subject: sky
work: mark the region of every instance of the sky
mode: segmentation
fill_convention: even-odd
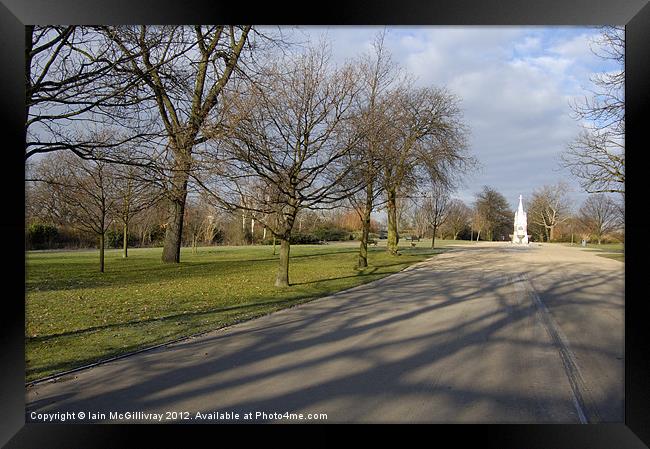
[[[460,97],[465,121],[471,131],[469,140],[471,153],[480,163],[479,169],[467,177],[454,196],[470,204],[484,185],[489,185],[503,194],[515,211],[520,193],[526,202],[536,188],[561,181],[567,182],[571,189],[570,194],[576,209],[587,196],[568,172],[560,167],[560,155],[579,130],[579,123],[571,117],[570,101],[586,97],[591,86],[589,78],[593,73],[616,70],[612,65],[593,54],[593,40],[598,34],[597,28],[579,27],[508,27],[486,26],[458,27],[403,27],[388,27],[385,42],[394,60],[416,78],[416,84],[423,86],[444,86]],[[300,27],[298,32],[317,41],[323,34],[330,41],[333,59],[339,63],[370,50],[374,36],[384,27],[337,27]]]

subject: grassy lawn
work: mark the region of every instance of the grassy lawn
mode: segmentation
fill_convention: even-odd
[[[619,253],[623,253],[624,249],[623,243],[604,243],[599,245],[596,243],[587,243],[584,249],[589,250],[594,250],[606,252]],[[567,243],[563,243],[563,245],[576,247],[583,249],[583,248],[579,242],[573,244]]]
[[[576,247],[581,249],[604,253],[602,254],[595,254],[600,257],[608,258],[624,262],[624,247],[623,243],[611,243],[605,244],[589,243],[583,248],[580,243],[572,244],[565,244],[563,245]]]
[[[430,242],[422,241],[414,249],[406,241],[401,256],[396,257],[386,254],[384,241],[377,247],[370,247],[369,267],[361,271],[355,268],[358,243],[319,245],[296,245],[291,248],[290,289],[278,289],[273,286],[278,256],[273,254],[271,246],[223,247],[200,248],[195,255],[188,247],[182,250],[181,265],[167,265],[160,262],[161,248],[130,250],[128,259],[123,259],[119,250],[109,250],[106,254],[106,273],[98,273],[97,251],[28,252],[26,259],[26,379],[30,381],[96,361],[193,334],[218,328],[381,278],[440,252],[439,247],[461,242],[437,241],[435,251],[430,249]]]
[[[612,259],[617,260],[621,262],[623,262],[625,261],[623,253],[616,253],[614,254],[597,254],[597,256]]]

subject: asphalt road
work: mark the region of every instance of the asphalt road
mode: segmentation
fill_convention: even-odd
[[[239,413],[239,418],[219,422],[276,422],[278,415],[319,413],[327,416],[301,422],[568,423],[624,421],[624,263],[596,256],[595,252],[557,245],[531,245],[521,249],[506,243],[485,243],[455,248],[386,279],[205,335],[75,373],[57,381],[38,384],[27,389],[27,421],[43,421],[31,413],[75,412],[75,422],[215,422],[210,414],[197,418],[197,413]],[[299,422],[295,416],[284,416],[283,421]],[[118,418],[110,412],[132,412]]]

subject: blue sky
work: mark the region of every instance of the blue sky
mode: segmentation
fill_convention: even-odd
[[[559,167],[559,155],[578,130],[578,123],[571,117],[570,100],[588,95],[590,74],[616,69],[612,65],[595,56],[591,51],[592,41],[598,34],[598,29],[583,27],[508,27],[486,26],[462,27],[408,27],[387,27],[386,43],[394,60],[415,76],[419,85],[445,86],[461,98],[465,120],[471,130],[470,144],[471,152],[481,163],[481,169],[466,179],[465,185],[456,192],[457,197],[470,203],[483,185],[489,185],[500,191],[515,209],[521,193],[527,200],[535,188],[563,180],[569,182],[576,207],[587,196],[571,176]],[[305,37],[317,39],[324,34],[331,41],[333,59],[341,62],[370,49],[373,36],[384,27],[299,27]]]

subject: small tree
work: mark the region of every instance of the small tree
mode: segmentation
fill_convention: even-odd
[[[43,182],[49,185],[55,199],[68,213],[67,219],[75,228],[97,235],[99,250],[99,271],[104,273],[104,265],[105,235],[112,223],[116,211],[117,197],[115,185],[115,174],[111,165],[104,162],[84,160],[71,153],[53,153],[44,158],[36,168],[35,177],[38,181]]]
[[[123,258],[128,258],[128,238],[132,221],[139,214],[159,204],[163,198],[164,190],[156,181],[148,171],[141,166],[128,164],[123,164],[114,166],[113,171],[115,179],[116,195],[116,207],[119,219],[122,225],[123,241]],[[126,150],[123,159],[128,161],[130,151]]]
[[[472,211],[465,203],[457,199],[452,199],[449,204],[447,218],[444,223],[445,230],[447,229],[453,240],[457,240],[458,236],[466,229],[470,226]]]
[[[569,190],[568,184],[562,182],[551,186],[544,186],[533,193],[527,216],[530,222],[543,228],[548,242],[554,240],[554,231],[557,226],[568,219],[570,215],[570,201],[567,194]]]
[[[438,230],[446,221],[449,215],[451,202],[448,191],[445,187],[438,184],[434,184],[430,191],[430,195],[425,198],[422,207],[423,214],[428,224],[432,230],[432,244],[431,248],[435,248],[435,238]]]

